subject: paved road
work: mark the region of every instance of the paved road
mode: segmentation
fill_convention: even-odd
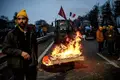
[[[82,63],[78,62],[74,64],[74,65],[73,67],[72,63],[67,64],[57,65],[53,67],[47,67],[47,68],[44,66],[41,67],[45,67],[42,71],[38,71],[38,80],[118,80],[120,79],[119,74],[120,76],[120,65],[119,61],[115,60],[118,58],[115,56],[108,56],[108,53],[107,55],[105,51],[103,54],[97,54],[97,43],[94,39],[93,41],[84,41],[82,42],[83,48],[83,54],[85,57],[85,61]],[[51,42],[52,44],[52,39],[51,39],[47,41],[42,43],[43,44],[39,44],[39,55],[46,52],[46,54],[49,54],[51,52],[51,48],[49,49],[47,49],[48,45],[50,45]],[[38,64],[41,65],[41,63]],[[42,46],[44,47],[41,47]]]

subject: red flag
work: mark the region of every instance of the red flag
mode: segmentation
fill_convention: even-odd
[[[58,14],[65,19],[67,19],[64,11],[62,7],[62,5]]]
[[[74,18],[76,15],[77,14],[73,14],[72,17]]]

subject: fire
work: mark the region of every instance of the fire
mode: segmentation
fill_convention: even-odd
[[[42,59],[43,64],[45,64],[47,66],[52,65],[51,60],[50,62],[49,56],[44,56],[43,61]]]
[[[61,44],[55,47],[53,51],[51,56],[55,58],[59,58],[60,59],[73,57],[78,56],[82,54],[81,51],[81,44],[80,43],[82,36],[80,33],[81,32],[76,32],[76,35],[74,39],[72,39],[74,40],[70,39],[68,44],[67,45]],[[68,42],[68,38],[66,38],[67,40]]]
[[[61,43],[60,45],[56,45],[51,54],[51,58],[56,60],[57,59],[73,58],[74,57],[80,56],[82,53],[81,48],[82,50],[81,44],[80,44],[82,36],[79,31],[77,31],[75,37],[74,35],[73,39],[70,39],[67,35],[66,39],[67,40],[65,41],[69,43],[63,44]],[[49,64],[50,64],[49,58],[46,57],[46,59],[44,56],[43,60],[43,64],[46,64],[44,63]]]

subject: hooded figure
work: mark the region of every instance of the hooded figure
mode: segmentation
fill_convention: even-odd
[[[4,40],[2,52],[7,55],[8,66],[12,69],[14,77],[14,80],[24,80],[24,74],[26,78],[26,80],[36,80],[37,70],[36,71],[37,61],[37,46],[36,35],[33,29],[32,31],[28,25],[28,17],[26,11],[25,9],[24,11],[24,9],[19,12],[18,13],[16,17],[18,18],[15,20],[16,24],[15,27],[16,25],[15,29],[14,29],[9,32],[8,33]]]

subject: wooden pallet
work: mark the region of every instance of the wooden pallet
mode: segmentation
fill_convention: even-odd
[[[64,63],[73,62],[84,61],[84,56],[77,56],[79,57],[68,58],[62,59],[58,59],[54,60],[50,59],[50,60],[52,64],[51,65],[61,64]]]

